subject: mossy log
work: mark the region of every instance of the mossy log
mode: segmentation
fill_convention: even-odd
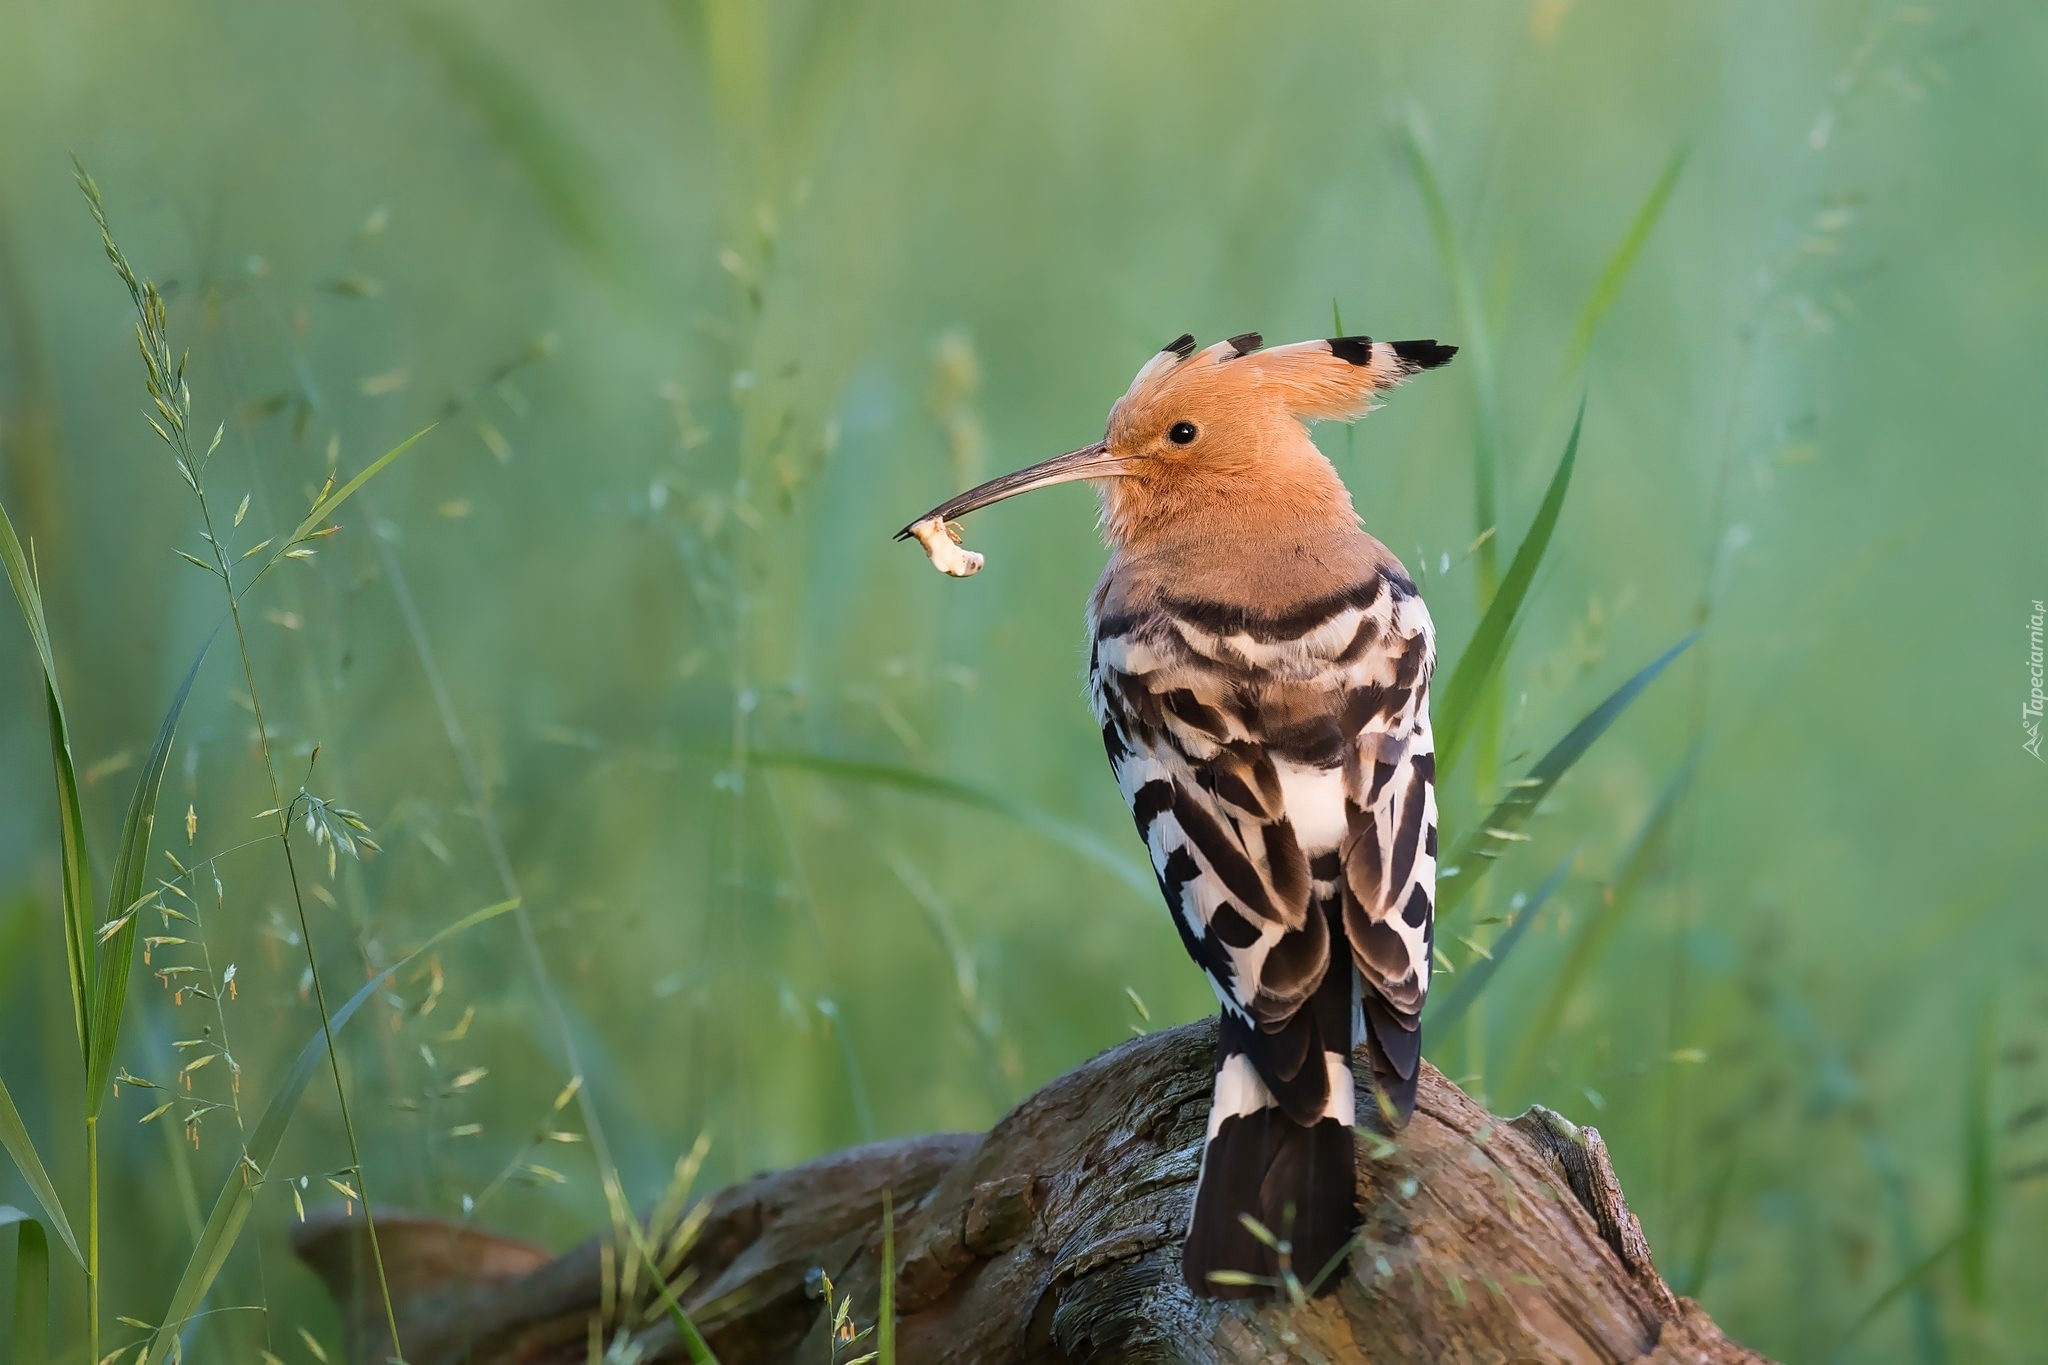
[[[1361,1243],[1335,1292],[1298,1303],[1221,1303],[1195,1298],[1182,1283],[1178,1256],[1204,1136],[1216,1028],[1212,1020],[1132,1039],[1052,1082],[983,1135],[943,1134],[868,1145],[754,1178],[713,1195],[677,1277],[680,1298],[724,1365],[830,1362],[831,1317],[820,1298],[821,1269],[865,1326],[877,1312],[885,1195],[894,1211],[898,1360],[905,1365],[1052,1365],[1056,1362],[1645,1362],[1726,1365],[1763,1359],[1728,1340],[1698,1305],[1668,1289],[1618,1185],[1599,1134],[1538,1107],[1510,1121],[1492,1116],[1427,1066],[1413,1120],[1390,1141],[1364,1134],[1358,1145]],[[644,1362],[689,1359],[643,1275],[621,1288],[621,1263],[602,1234],[564,1254],[432,1220],[386,1216],[378,1224],[410,1365],[566,1365],[591,1359],[590,1342],[631,1335]],[[302,1228],[297,1249],[342,1305],[355,1362],[383,1362],[393,1355],[362,1239],[362,1220],[329,1215]]]

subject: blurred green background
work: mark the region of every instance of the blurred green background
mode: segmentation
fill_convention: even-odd
[[[1584,391],[1586,434],[1564,515],[1503,677],[1499,751],[1446,794],[1458,829],[1607,692],[1698,624],[1704,633],[1566,780],[1441,936],[1454,983],[1561,858],[1572,870],[1469,1015],[1429,1039],[1431,1058],[1502,1113],[1539,1101],[1601,1128],[1666,1274],[1745,1342],[1786,1360],[2038,1360],[2048,1332],[2048,771],[2021,749],[2031,603],[2048,594],[2039,367],[2048,337],[2048,22],[2031,0],[1455,3],[813,3],[32,5],[0,5],[0,494],[40,564],[102,878],[141,753],[224,599],[173,551],[204,552],[193,498],[148,428],[131,312],[70,177],[71,150],[93,171],[127,254],[165,289],[202,436],[226,422],[206,479],[218,520],[249,494],[236,552],[295,524],[331,468],[344,478],[429,421],[440,425],[341,512],[342,532],[254,589],[244,611],[282,782],[361,812],[382,851],[358,863],[298,843],[329,1004],[464,913],[520,893],[526,917],[483,924],[402,971],[341,1042],[372,1197],[567,1244],[604,1224],[604,1200],[587,1137],[586,1098],[632,1202],[653,1200],[699,1133],[711,1140],[701,1188],[868,1138],[986,1125],[1038,1085],[1130,1033],[1212,1010],[1145,873],[1081,694],[1081,606],[1102,560],[1086,492],[1049,492],[974,519],[984,574],[946,582],[888,534],[964,484],[1092,439],[1137,364],[1177,331],[1293,339],[1346,330],[1460,341],[1467,354],[1355,430],[1320,431],[1370,527],[1421,576],[1451,661],[1480,615],[1474,449],[1494,452],[1502,558],[1522,538]],[[105,1110],[106,1351],[157,1320],[252,1115],[316,1023],[252,722],[231,638],[202,671],[164,786],[157,846],[218,873],[137,975],[117,1060],[136,1077]],[[45,720],[29,637],[9,615],[0,644],[0,1070],[69,1205],[84,1182]],[[330,1080],[317,1074],[210,1307],[188,1346],[208,1359],[309,1358],[299,1326],[335,1348],[334,1310],[288,1254],[291,1173],[317,1203],[349,1160]],[[1589,336],[1588,303],[1657,183],[1683,157],[1670,197]],[[79,1359],[80,1277],[58,1248],[56,1337]],[[1432,228],[1421,182],[1434,175],[1456,246]],[[33,1207],[10,1166],[0,1200]]]

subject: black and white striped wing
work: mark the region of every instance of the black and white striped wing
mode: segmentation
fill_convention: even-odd
[[[1438,843],[1434,750],[1427,695],[1434,662],[1433,633],[1420,597],[1410,595],[1397,605],[1394,647],[1383,658],[1393,671],[1353,693],[1351,703],[1360,722],[1344,766],[1346,832],[1343,847],[1343,927],[1359,974],[1360,996],[1377,1089],[1403,1119],[1413,1108],[1421,1048],[1419,1023],[1431,980]]]
[[[1349,948],[1364,974],[1365,999],[1395,1027],[1418,1011],[1427,976],[1426,930],[1415,971],[1390,971],[1377,898],[1355,916],[1352,886],[1365,872],[1360,819],[1397,822],[1406,816],[1401,795],[1369,789],[1375,770],[1365,753],[1428,753],[1426,687],[1433,656],[1427,615],[1405,579],[1388,575],[1274,621],[1250,621],[1195,604],[1168,603],[1140,618],[1097,620],[1089,686],[1110,759],[1160,880],[1163,896],[1189,954],[1207,972],[1227,1018],[1249,1027],[1261,1077],[1296,1122],[1312,1122],[1334,1098],[1320,1054],[1347,1055],[1359,1031],[1350,973],[1331,978],[1332,938],[1344,944],[1355,918],[1376,944],[1371,960]],[[1413,1079],[1411,1022],[1390,1049],[1396,1084]],[[1433,892],[1433,862],[1409,867]],[[1434,825],[1433,799],[1425,792],[1419,811]]]
[[[1152,651],[1138,640],[1098,638],[1092,689],[1108,755],[1189,953],[1207,973],[1225,1010],[1247,1020],[1282,1019],[1312,991],[1324,972],[1328,945],[1319,916],[1312,915],[1308,861],[1295,830],[1276,762],[1248,731],[1245,716],[1225,711],[1222,679],[1190,677],[1186,667],[1147,669]]]

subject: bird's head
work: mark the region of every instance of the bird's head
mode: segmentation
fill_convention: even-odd
[[[1113,545],[1124,547],[1172,526],[1248,516],[1352,515],[1344,486],[1307,436],[1307,424],[1320,420],[1352,420],[1372,410],[1375,394],[1452,358],[1457,348],[1430,340],[1380,342],[1364,337],[1320,339],[1264,349],[1257,333],[1247,333],[1199,350],[1192,336],[1184,334],[1147,361],[1111,411],[1104,439],[980,485],[933,509],[926,517],[954,518],[1022,492],[1078,480],[1096,481],[1102,497],[1104,527]]]

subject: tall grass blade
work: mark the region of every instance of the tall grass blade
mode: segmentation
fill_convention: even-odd
[[[1568,442],[1540,506],[1505,575],[1450,678],[1435,711],[1438,720],[1437,755],[1440,776],[1454,767],[1470,733],[1481,692],[1500,671],[1529,589],[1549,545],[1573,474],[1586,404],[1582,396]]]
[[[155,807],[175,732],[201,667],[216,636],[209,636],[194,658],[172,700],[144,762],[128,808],[108,894],[106,917],[108,923],[128,915],[127,923],[100,947],[92,1006],[86,1096],[88,1114],[97,1115],[103,1105],[132,969],[138,916],[131,914],[143,893]]]
[[[322,529],[322,524],[372,479],[438,426],[438,422],[429,425],[387,451],[338,488],[327,491],[294,529],[291,535],[277,542],[277,548],[265,559],[260,568],[235,591],[234,598],[237,603],[279,564],[285,561],[289,552]]]
[[[1966,1078],[1964,1112],[1963,1231],[1958,1253],[1960,1276],[1968,1303],[1980,1310],[1986,1306],[1989,1293],[1989,1239],[1997,1205],[1994,1166],[1993,1082],[1996,1028],[1996,996],[1987,994],[1979,1014]]]
[[[1499,391],[1488,318],[1479,285],[1461,246],[1443,188],[1432,157],[1419,110],[1411,110],[1400,139],[1449,282],[1462,332],[1457,339],[1473,378],[1476,401],[1472,451],[1474,556],[1476,605],[1483,613],[1495,598],[1499,587],[1497,470],[1502,446]],[[1497,777],[1505,705],[1502,686],[1497,681],[1478,685],[1462,720],[1477,742],[1472,785],[1481,792],[1491,789]]]
[[[1687,162],[1688,148],[1677,149],[1635,214],[1621,240],[1609,258],[1574,325],[1560,372],[1561,379],[1569,379],[1587,359],[1598,325],[1618,295],[1659,220]]]
[[[1834,1362],[1848,1359],[1847,1350],[1860,1334],[1903,1296],[1922,1290],[1925,1281],[1949,1255],[1956,1251],[1966,1235],[1968,1228],[1959,1228],[1955,1233],[1904,1270],[1876,1296],[1843,1333],[1829,1359]]]
[[[1490,947],[1490,957],[1478,957],[1455,978],[1455,983],[1448,992],[1431,998],[1427,1010],[1427,1021],[1431,1030],[1439,1033],[1450,1028],[1476,1000],[1521,940],[1543,906],[1562,882],[1576,858],[1576,851],[1563,859],[1526,902],[1507,929]]]
[[[436,427],[439,423],[431,423],[384,453],[341,486],[320,499],[294,531],[289,539],[295,542],[303,539],[314,531],[358,491]]]
[[[1559,1026],[1574,992],[1633,905],[1644,876],[1661,848],[1673,814],[1696,773],[1700,749],[1696,745],[1668,782],[1622,856],[1613,879],[1578,934],[1564,962],[1552,978],[1546,999],[1533,1018],[1521,1031],[1520,1042],[1507,1073],[1506,1088],[1514,1092]]]
[[[1478,282],[1465,257],[1442,185],[1418,117],[1411,115],[1399,127],[1399,140],[1422,202],[1431,236],[1445,270],[1461,325],[1474,341],[1488,334]],[[1491,385],[1490,356],[1482,346],[1480,354],[1471,358],[1481,361],[1482,380]]]
[[[1713,1256],[1731,1199],[1741,1154],[1741,1133],[1738,1129],[1710,1192],[1702,1215],[1699,1235],[1679,1292],[1684,1297],[1697,1298],[1703,1289],[1712,1265]]]
[[[1495,417],[1497,393],[1488,325],[1478,285],[1462,250],[1443,189],[1417,116],[1411,116],[1400,126],[1400,143],[1421,197],[1430,232],[1448,278],[1463,335],[1457,338],[1472,369],[1479,405],[1474,461],[1475,532],[1480,534],[1496,523],[1495,466]],[[1497,579],[1495,540],[1490,538],[1478,548],[1477,560],[1482,598],[1493,594]]]
[[[245,1142],[245,1157],[228,1176],[180,1278],[143,1361],[150,1365],[163,1361],[186,1323],[195,1315],[235,1245],[253,1207],[264,1169],[276,1152],[309,1081],[324,1058],[328,1033],[338,1034],[354,1014],[408,964],[443,943],[516,907],[517,901],[504,901],[471,913],[445,927],[403,957],[372,977],[308,1040],[284,1076]]]
[[[659,1264],[633,1219],[629,1216],[623,1223],[631,1228],[637,1251],[650,1278],[651,1283],[682,1343],[692,1365],[719,1365],[718,1358],[670,1288]]]
[[[13,1320],[13,1359],[21,1365],[49,1360],[48,1338],[50,1266],[47,1238],[39,1221],[13,1206],[0,1206],[0,1225],[17,1224]]]
[[[889,1191],[885,1189],[883,1197],[883,1216],[884,1222],[876,1328],[878,1365],[896,1365],[896,1272],[894,1248],[893,1203]]]
[[[20,1171],[31,1192],[55,1228],[59,1237],[82,1267],[85,1261],[56,1191],[30,1138],[19,1112],[4,1083],[0,1081],[0,1146],[4,1146]]]
[[[618,282],[623,282],[623,253],[616,247],[613,224],[619,221],[593,168],[598,162],[574,138],[525,77],[506,63],[467,25],[439,7],[412,6],[408,14],[414,34],[440,63],[452,87],[479,113],[499,143],[523,171],[540,204],[562,235]]]
[[[1942,1300],[1928,1280],[1925,1271],[1959,1246],[1968,1229],[1962,1226],[1931,1255],[1922,1255],[1907,1168],[1873,1110],[1857,1115],[1860,1145],[1879,1186],[1885,1219],[1889,1225],[1896,1258],[1900,1264],[1914,1354],[1925,1365],[1942,1365],[1948,1359]]]
[[[1820,1012],[1795,988],[1778,982],[1767,991],[1767,1014],[1788,1048],[1796,1049],[1805,1061],[1800,1073],[1811,1078],[1810,1101],[1816,1112],[1841,1112],[1854,1127],[1860,1151],[1878,1192],[1881,1215],[1889,1225],[1899,1275],[1843,1339],[1843,1346],[1901,1295],[1909,1300],[1909,1324],[1916,1356],[1930,1365],[1946,1358],[1940,1307],[1925,1274],[1956,1248],[1962,1229],[1929,1255],[1922,1250],[1905,1163],[1901,1160],[1880,1120],[1885,1111],[1866,1091],[1846,1050],[1822,1025]]]
[[[980,787],[893,764],[846,759],[801,751],[749,750],[748,761],[763,767],[794,769],[843,780],[884,787],[1000,814],[1032,829],[1056,843],[1106,869],[1142,893],[1156,892],[1156,878],[1086,827],[1067,821],[1031,804],[996,794]]]
[[[68,975],[72,994],[75,1028],[82,1057],[90,1057],[89,1003],[96,951],[90,920],[92,899],[90,867],[79,795],[79,785],[39,586],[9,517],[0,506],[0,554],[37,651],[44,674],[61,840],[62,909]]]
[[[1498,857],[1515,841],[1514,836],[1549,792],[1655,678],[1699,636],[1696,629],[1641,669],[1570,730],[1486,816],[1480,828],[1458,844],[1456,853],[1443,866],[1460,868],[1460,874],[1440,884],[1437,916],[1440,923],[1467,897],[1479,874],[1480,862]]]

